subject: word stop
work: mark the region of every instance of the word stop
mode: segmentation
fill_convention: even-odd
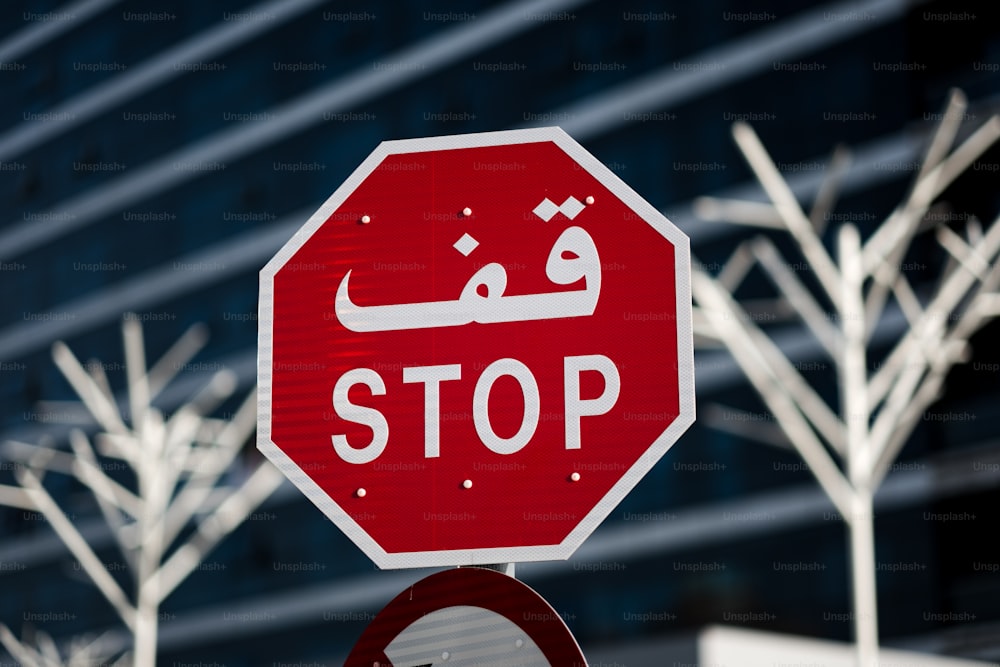
[[[483,445],[495,453],[506,455],[520,451],[532,438],[536,430],[541,412],[538,384],[530,369],[523,362],[510,358],[503,358],[493,362],[485,368],[477,380],[473,396],[472,411],[475,429]],[[616,404],[620,391],[620,377],[614,363],[604,355],[565,356],[563,367],[564,392],[565,446],[567,450],[581,448],[581,418],[605,414]],[[373,432],[371,441],[363,447],[355,447],[349,444],[345,434],[332,435],[334,451],[345,461],[354,464],[369,464],[382,454],[389,442],[389,424],[384,414],[377,409],[352,403],[347,396],[354,385],[365,385],[374,397],[386,394],[385,382],[377,372],[368,368],[357,368],[344,373],[336,382],[333,392],[333,406],[336,413],[343,420],[368,426]],[[439,427],[441,383],[462,378],[461,364],[403,367],[403,383],[424,384],[424,458],[440,457],[440,438]],[[490,421],[488,403],[493,384],[502,376],[511,376],[520,387],[524,402],[522,421],[517,433],[507,438],[497,435]],[[581,397],[580,377],[586,370],[600,373],[604,381],[604,388],[599,396],[585,399]]]

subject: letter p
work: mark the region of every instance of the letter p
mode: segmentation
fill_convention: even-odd
[[[565,435],[565,449],[581,449],[581,417],[605,414],[616,404],[620,391],[620,377],[617,369],[612,361],[604,355],[583,355],[564,358]],[[604,389],[597,398],[585,399],[581,398],[580,377],[583,371],[596,371],[602,375],[604,382]]]

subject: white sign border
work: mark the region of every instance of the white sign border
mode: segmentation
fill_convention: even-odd
[[[356,169],[261,270],[258,321],[258,449],[381,569],[392,569],[486,564],[568,559],[583,542],[612,511],[695,421],[695,397],[690,275],[690,251],[688,237],[630,187],[558,126],[389,141],[382,142]],[[559,544],[533,546],[397,553],[388,553],[271,439],[274,276],[281,269],[387,156],[465,148],[534,143],[553,142],[674,246],[679,406],[679,414],[611,489]]]

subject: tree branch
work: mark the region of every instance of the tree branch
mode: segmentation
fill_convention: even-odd
[[[769,203],[702,196],[697,198],[694,202],[694,211],[697,216],[707,221],[719,221],[759,228],[785,230],[785,223],[773,204]]]
[[[847,481],[796,405],[789,393],[790,389],[775,376],[770,365],[747,330],[751,325],[742,323],[736,315],[731,301],[706,273],[699,270],[692,270],[692,291],[741,368],[756,388],[786,434],[813,472],[817,480],[842,515],[850,515],[853,493]]]
[[[88,484],[92,491],[104,518],[110,529],[122,554],[129,566],[134,565],[133,551],[124,544],[122,531],[126,524],[122,516],[122,507],[117,500],[112,485],[112,481],[100,470],[100,474],[92,475]],[[69,441],[78,459],[86,467],[91,467],[95,470],[99,470],[97,459],[86,435],[78,429],[73,429],[69,435]]]
[[[23,469],[18,473],[18,481],[30,495],[33,503],[46,519],[64,544],[77,559],[86,573],[116,611],[123,622],[129,629],[134,631],[135,617],[135,610],[125,594],[108,572],[89,545],[72,524],[41,484],[38,478],[30,471]]]
[[[827,315],[801,282],[788,267],[774,244],[764,237],[760,237],[751,244],[752,252],[780,292],[784,295],[802,321],[813,333],[826,350],[831,359],[836,359],[842,354],[844,341],[839,331],[831,324]]]
[[[284,477],[280,471],[267,462],[262,462],[250,477],[221,504],[216,511],[200,522],[195,532],[186,543],[177,549],[156,573],[161,599],[169,595],[198,565],[213,548],[227,535],[231,532],[282,483]]]
[[[208,337],[208,328],[203,324],[195,324],[188,328],[182,335],[152,367],[149,371],[149,387],[151,399],[156,397],[191,359],[204,347]]]
[[[822,181],[809,214],[809,219],[817,235],[821,235],[826,227],[828,215],[834,207],[843,177],[850,162],[850,152],[838,145],[831,156],[829,168]]]
[[[110,433],[119,434],[127,434],[128,430],[121,418],[116,404],[106,396],[94,379],[89,375],[66,345],[60,341],[55,343],[52,348],[52,354],[54,362],[74,389],[84,404],[102,427]]]
[[[733,126],[733,134],[747,161],[770,198],[788,231],[799,244],[805,257],[810,264],[832,303],[837,304],[839,297],[839,272],[816,233],[810,220],[806,217],[793,193],[787,183],[781,176],[777,168],[756,134],[748,124],[736,122]]]
[[[0,485],[0,505],[22,509],[31,510],[36,509],[29,494],[22,488],[16,486]]]
[[[869,384],[870,400],[872,405],[877,405],[893,386],[898,376],[912,360],[914,354],[922,354],[925,340],[929,339],[935,329],[940,329],[948,316],[966,296],[977,280],[975,275],[967,271],[954,271],[940,286],[938,292],[926,308],[919,322],[908,331],[891,352],[884,366],[873,375]],[[1000,217],[986,233],[978,247],[980,257],[990,264],[994,262],[1000,249]]]
[[[142,328],[138,321],[127,314],[122,323],[122,332],[126,365],[126,373],[128,384],[128,397],[133,429],[142,441],[145,422],[145,411],[150,405],[150,393],[145,356]]]
[[[32,667],[41,665],[41,656],[40,656],[22,643],[9,629],[5,624],[0,623],[0,642],[12,657],[19,663],[25,667]]]
[[[65,452],[46,447],[13,441],[9,441],[3,445],[3,450],[12,458],[42,470],[59,472],[73,477],[92,490],[95,495],[111,503],[133,517],[137,515],[140,501],[133,493],[107,476],[94,461],[80,458]]]
[[[842,280],[842,293],[840,301],[840,312],[844,344],[838,361],[840,380],[842,418],[846,426],[848,473],[853,488],[870,492],[871,453],[868,427],[870,412],[867,391],[867,371],[864,309],[862,293],[864,275],[861,263],[860,238],[857,228],[849,223],[839,227],[838,248]]]

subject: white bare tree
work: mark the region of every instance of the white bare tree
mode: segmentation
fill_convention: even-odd
[[[35,631],[33,636],[22,641],[17,639],[6,626],[0,624],[0,643],[20,665],[27,667],[103,667],[110,665],[114,667],[124,667],[131,658],[131,653],[114,647],[110,643],[106,634],[95,637],[74,637],[62,651],[50,635],[42,631]]]
[[[776,419],[784,436],[802,457],[848,526],[858,665],[870,667],[878,662],[878,642],[872,497],[928,407],[940,397],[950,367],[967,359],[969,338],[1000,311],[1000,267],[995,263],[1000,247],[1000,221],[985,231],[977,220],[968,220],[962,235],[928,215],[940,194],[1000,137],[1000,117],[992,117],[956,147],[955,142],[967,106],[963,94],[954,91],[907,197],[864,241],[855,224],[845,223],[836,230],[837,250],[833,255],[821,240],[845,159],[843,151],[834,153],[833,166],[809,213],[805,212],[751,127],[739,123],[732,128],[735,140],[770,200],[765,203],[704,198],[697,203],[700,216],[788,233],[804,260],[791,265],[766,233],[742,243],[715,277],[697,265],[692,274],[696,337],[726,347]],[[732,296],[752,266],[759,266],[774,285],[783,311],[792,312],[811,333],[837,370],[839,405],[830,406],[784,354],[771,335],[773,328],[759,326],[760,315],[753,315]],[[931,231],[950,258],[932,294],[924,295],[911,284],[903,262],[915,238]],[[909,324],[880,366],[874,368],[872,338],[892,299]],[[807,265],[816,279],[812,289],[789,267]]]
[[[16,485],[0,486],[0,503],[39,511],[78,562],[81,568],[111,605],[134,638],[131,656],[136,667],[152,667],[155,663],[160,603],[201,563],[205,556],[279,486],[284,476],[268,462],[262,462],[244,479],[230,485],[225,477],[256,425],[256,390],[252,391],[230,420],[209,417],[236,389],[235,375],[229,370],[217,371],[203,389],[167,417],[153,402],[202,347],[207,337],[204,326],[192,327],[147,371],[142,331],[137,319],[126,316],[122,326],[127,384],[127,407],[121,410],[101,364],[82,365],[63,342],[53,345],[53,359],[99,427],[94,441],[79,427],[69,431],[69,452],[53,446],[8,441],[2,453],[15,463]],[[47,472],[72,476],[90,490],[134,581],[131,595],[121,587],[44,485]],[[58,651],[48,635],[37,634],[34,648],[16,639],[8,629],[0,625],[0,639],[9,652],[30,666],[60,664]],[[64,664],[83,665],[108,658],[103,642],[75,642]],[[121,460],[134,474],[134,485],[121,482],[101,466],[101,457]]]

